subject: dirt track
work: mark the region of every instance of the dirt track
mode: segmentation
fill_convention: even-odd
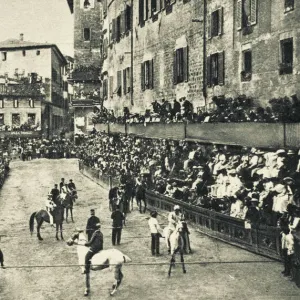
[[[174,271],[171,278],[167,278],[167,266],[124,266],[124,282],[114,297],[121,300],[126,299],[136,300],[147,299],[267,299],[300,299],[300,291],[295,285],[280,275],[282,268],[281,264],[250,253],[209,238],[198,233],[192,228],[191,237],[194,254],[186,256],[186,262],[199,261],[209,262],[203,265],[187,265],[187,274],[183,274],[179,265]],[[85,227],[90,208],[96,208],[96,214],[100,217],[103,227],[109,227],[111,223],[107,203],[107,192],[80,174],[77,160],[47,160],[43,159],[29,162],[12,162],[10,175],[0,193],[0,234],[8,235],[0,240],[0,245],[5,255],[5,262],[8,267],[29,266],[77,265],[76,247],[67,247],[65,242],[55,240],[55,230],[45,223],[41,232],[45,241],[39,242],[35,234],[30,236],[28,225],[30,214],[43,207],[46,195],[54,183],[59,183],[61,177],[72,178],[79,189],[79,200],[74,209],[75,223],[64,224],[64,233],[65,239],[69,238],[75,227]],[[59,299],[70,300],[83,299],[84,283],[84,276],[80,274],[79,266],[60,268],[52,267],[16,268],[0,269],[0,300],[33,299],[39,300],[50,299]],[[149,234],[147,224],[148,214],[139,215],[136,205],[134,211],[128,217],[128,226],[123,231],[122,244],[118,247],[133,259],[133,262],[168,262],[169,258],[165,245],[161,245],[162,257],[151,257],[149,247]],[[88,299],[111,299],[108,292],[113,280],[113,273],[108,270],[93,272],[91,276],[92,294]],[[103,228],[105,249],[111,247],[111,234],[110,229]],[[250,264],[234,263],[238,261],[258,261]],[[166,222],[161,216],[160,223]],[[229,261],[233,263],[222,264]]]

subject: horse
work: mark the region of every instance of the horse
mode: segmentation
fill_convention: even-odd
[[[141,185],[137,185],[136,188],[135,195],[137,203],[137,204],[139,208],[140,213],[142,213],[142,200],[144,203],[144,209],[143,211],[145,214],[147,206],[146,201],[146,195],[145,197],[146,190],[145,185],[143,182]]]
[[[170,264],[168,274],[169,278],[171,274],[172,267],[175,267],[175,256],[178,251],[180,254],[181,261],[183,273],[187,273],[186,272],[184,261],[184,255],[183,257],[184,251],[184,242],[183,231],[185,224],[184,226],[185,221],[179,221],[175,229],[170,236],[169,240],[167,239],[169,228],[167,227],[164,228],[164,237],[165,235],[167,245],[170,244],[171,256]]]
[[[72,222],[74,222],[73,217],[73,204],[78,197],[76,191],[74,190],[72,191],[66,195],[65,199],[62,199],[63,206],[65,207],[66,211],[66,221],[68,224],[68,212],[70,209],[70,213]]]
[[[46,210],[42,209],[42,210],[32,213],[32,214],[29,221],[30,232],[32,236],[34,228],[34,220],[38,221],[37,222],[37,236],[40,241],[44,240],[43,239],[40,234],[40,230],[41,226],[44,221],[50,224],[50,220],[48,212]],[[53,210],[52,214],[53,216],[53,220],[56,225],[56,239],[59,240],[58,236],[58,232],[60,228],[61,237],[61,240],[64,240],[63,235],[63,230],[62,225],[64,218],[64,207],[59,201],[55,201],[56,206]]]
[[[109,267],[109,268],[114,270],[115,282],[112,286],[112,290],[110,292],[111,296],[116,292],[122,281],[123,277],[122,269],[123,263],[131,262],[130,258],[119,250],[117,249],[106,249],[108,250],[103,250],[98,253],[94,255],[91,261],[91,270],[96,271],[105,269]],[[72,244],[77,244],[77,251],[79,264],[82,270],[82,274],[86,273],[86,286],[84,296],[88,296],[90,292],[90,272],[84,272],[85,268],[85,258],[86,254],[89,250],[89,248],[85,246],[86,241],[86,237],[82,230],[77,229],[73,235],[67,242],[68,247],[74,245]]]

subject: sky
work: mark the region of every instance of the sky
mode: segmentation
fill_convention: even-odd
[[[0,41],[2,41],[13,38],[19,38],[21,32],[24,34],[24,40],[28,41],[44,43],[45,42],[56,44],[63,54],[73,56],[73,16],[70,11],[66,0],[0,0]]]

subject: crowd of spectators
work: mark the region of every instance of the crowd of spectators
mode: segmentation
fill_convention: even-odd
[[[67,158],[74,158],[77,156],[77,152],[76,147],[73,142],[68,139],[56,137],[50,140],[44,139],[12,139],[10,145],[10,156],[13,158],[19,158],[24,161],[35,159],[46,158],[50,159]]]
[[[244,220],[250,224],[263,224],[278,226],[283,217],[292,218],[293,222],[289,225],[295,228],[299,220],[300,189],[299,191],[300,173],[299,153],[292,150],[277,149],[277,150],[248,148],[235,146],[207,145],[194,142],[150,139],[145,139],[131,136],[111,135],[97,133],[84,138],[78,149],[79,157],[86,165],[99,171],[100,175],[120,176],[129,178],[143,176],[150,178],[149,187],[157,193],[183,201],[189,204],[217,211]]]
[[[224,123],[233,122],[261,122],[265,123],[284,122],[300,122],[300,102],[296,95],[293,95],[289,98],[287,97],[269,100],[269,105],[265,108],[259,106],[255,106],[253,99],[242,95],[236,98],[212,97],[213,108],[207,111],[203,108],[195,108],[190,100],[183,97],[182,99],[170,101],[163,99],[159,102],[156,99],[152,104],[152,108],[145,111],[145,114],[131,114],[128,108],[124,107],[123,116],[116,117],[113,111],[105,110],[97,113],[97,115],[94,119],[94,123],[118,123],[122,124],[151,123],[166,123],[183,122],[196,123],[211,122],[209,123],[220,122]]]

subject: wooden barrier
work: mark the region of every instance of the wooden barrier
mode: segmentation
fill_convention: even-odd
[[[201,124],[188,124],[186,130],[186,139],[195,140],[205,143],[211,143],[231,145],[235,145],[266,148],[274,148],[276,149],[284,147],[284,125],[279,123],[269,123],[271,124],[263,123],[205,123]]]
[[[126,126],[121,124],[109,124],[109,128],[108,130],[110,134],[126,134]]]
[[[95,128],[98,132],[102,132],[107,133],[109,132],[109,124],[95,124]]]
[[[127,125],[127,134],[131,134],[147,138],[149,138],[166,139],[181,140],[185,138],[185,124],[183,123],[172,123],[168,124],[158,123],[149,123],[145,126],[142,124],[137,124]]]

